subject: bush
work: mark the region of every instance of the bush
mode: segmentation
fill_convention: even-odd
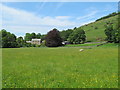
[[[35,44],[31,44],[32,47],[36,47],[36,45]]]
[[[42,45],[36,45],[36,47],[40,47]]]
[[[95,27],[95,29],[98,29],[98,27]]]
[[[40,46],[42,47],[46,47],[45,43],[46,43],[45,39],[44,42],[43,40]]]

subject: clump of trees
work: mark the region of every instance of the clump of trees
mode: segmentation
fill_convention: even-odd
[[[46,41],[45,44],[47,47],[55,47],[62,46],[62,39],[60,35],[60,32],[56,29],[52,29],[54,30],[49,31],[46,36],[45,41]]]
[[[120,37],[119,32],[120,28],[116,27],[117,28],[113,28],[113,25],[110,24],[106,26],[105,33],[107,37],[106,40],[111,43],[115,42],[113,43],[119,43],[120,41]]]
[[[26,33],[24,39],[26,41],[31,41],[33,39],[37,39],[35,38],[40,39],[42,40],[40,41],[44,41],[46,36],[45,34],[41,35],[40,33],[35,34],[37,33]]]
[[[2,37],[0,41],[1,41],[1,47],[4,48],[13,48],[17,47],[16,36],[15,35],[11,33],[6,31],[6,29],[5,31],[4,29],[0,31],[0,33],[1,37]]]
[[[25,41],[31,41],[31,40],[36,38],[39,39],[40,39],[42,35],[40,33],[36,34],[37,33],[26,33],[25,36]]]
[[[72,29],[67,29],[69,30],[64,30],[60,32],[61,37],[63,41],[67,41],[67,40],[69,36],[73,31]]]
[[[27,47],[32,47],[36,46],[29,43],[25,43],[27,42],[22,38],[24,37],[18,37],[18,38],[13,34],[9,32],[8,32],[4,29],[3,28],[0,32],[0,47],[3,48],[14,48]],[[28,38],[29,40],[31,39],[29,38]]]
[[[86,41],[86,37],[85,32],[83,29],[79,28],[80,29],[75,29],[70,35],[68,38],[68,41],[72,44],[80,44],[85,42]]]

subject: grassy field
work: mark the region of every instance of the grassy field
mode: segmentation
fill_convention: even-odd
[[[86,43],[84,44],[68,44],[64,46],[67,47],[75,47],[88,46],[95,46],[103,43]]]
[[[117,45],[116,45],[109,44],[104,46],[91,49],[86,49],[82,52],[79,51],[80,48],[73,47],[69,48],[65,47],[57,48],[17,48],[11,49],[9,48],[3,49],[3,64],[2,82],[3,88],[117,88],[118,82],[118,50]]]

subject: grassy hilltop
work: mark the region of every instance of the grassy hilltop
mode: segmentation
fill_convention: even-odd
[[[101,19],[92,23],[84,25],[78,28],[78,29],[81,28],[82,28],[86,31],[87,41],[96,42],[96,41],[100,41],[104,40],[106,36],[104,32],[105,28],[105,25],[107,25],[107,23],[111,23],[114,27],[115,28],[117,24],[118,20],[118,15],[115,15],[110,17],[102,19]]]

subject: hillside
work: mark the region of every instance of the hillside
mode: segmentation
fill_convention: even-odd
[[[106,35],[104,34],[105,26],[106,25],[108,24],[106,23],[111,23],[114,27],[115,28],[118,21],[118,15],[114,15],[116,16],[111,16],[111,17],[96,21],[92,23],[84,25],[78,28],[78,29],[81,28],[85,30],[87,38],[87,41],[96,42],[97,41],[101,41],[105,40]]]

